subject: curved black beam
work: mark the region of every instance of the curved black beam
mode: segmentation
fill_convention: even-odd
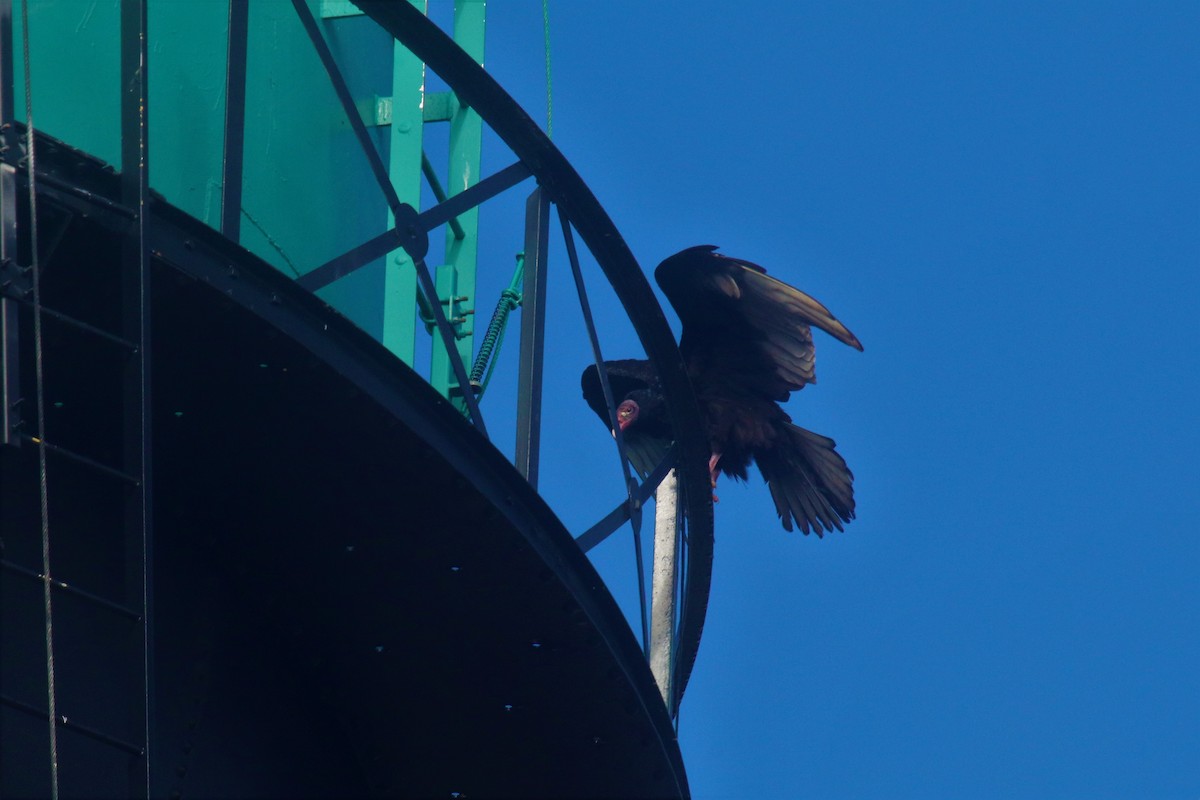
[[[553,581],[562,587],[596,636],[592,645],[611,653],[613,668],[608,677],[625,687],[622,696],[623,713],[635,714],[646,723],[639,747],[655,753],[662,770],[651,777],[670,787],[662,795],[688,797],[686,776],[670,720],[624,616],[588,560],[550,508],[498,450],[464,420],[456,408],[370,336],[278,270],[152,193],[147,213],[148,250],[162,278],[157,285],[180,287],[171,291],[210,295],[217,304],[243,308],[281,333],[289,346],[301,348],[313,356],[313,363],[334,371],[423,442],[423,450],[452,466],[464,483],[489,498],[497,520],[504,520],[520,534],[523,548],[537,556],[541,582]],[[132,221],[101,196],[118,196],[120,179],[84,154],[47,139],[41,139],[39,166],[59,176],[56,181],[38,180],[41,201],[119,236],[134,227]]]
[[[636,259],[597,199],[573,167],[518,104],[446,34],[408,3],[391,0],[353,0],[361,9],[423,61],[453,88],[460,101],[473,108],[532,171],[567,215],[591,251],[629,315],[645,351],[658,370],[679,448],[682,487],[690,531],[686,597],[679,631],[680,645],[673,684],[681,697],[695,661],[704,622],[711,581],[713,547],[711,489],[706,463],[711,452],[703,436],[700,413],[672,332]]]
[[[207,227],[163,203],[156,207],[151,246],[157,257],[173,267],[208,284],[230,300],[255,312],[343,375],[418,434],[439,457],[448,460],[470,485],[496,499],[495,509],[526,535],[528,545],[575,599],[607,648],[612,652],[645,717],[651,721],[658,737],[657,747],[669,765],[678,796],[689,796],[686,775],[675,738],[642,652],[630,634],[623,614],[603,585],[590,562],[540,496],[478,430],[466,423],[456,408],[370,336],[330,310],[320,299],[298,288],[291,279],[266,265],[232,274],[227,265],[252,258],[234,244],[214,236],[206,236]]]

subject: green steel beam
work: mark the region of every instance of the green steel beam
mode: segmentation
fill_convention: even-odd
[[[423,107],[425,72],[424,63],[397,42],[394,46],[390,129],[389,175],[400,201],[420,210],[424,114]],[[414,364],[416,327],[416,276],[412,260],[404,250],[398,249],[387,256],[384,282],[382,343],[393,353],[410,365]],[[409,0],[415,8],[425,11],[425,0]],[[387,223],[389,230],[394,224],[393,215],[388,210]]]
[[[457,347],[464,364],[472,364],[476,271],[478,244],[478,209],[472,209],[458,218],[463,235],[447,227],[444,264],[437,269],[438,291],[458,335]],[[477,183],[480,176],[482,120],[474,110],[457,102],[450,102],[449,160],[447,193],[452,196]],[[461,48],[479,63],[483,64],[485,29],[485,0],[456,0],[454,15],[454,39]],[[435,341],[432,353],[430,383],[440,392],[449,397],[458,389],[445,348]],[[459,398],[455,404],[464,407]]]

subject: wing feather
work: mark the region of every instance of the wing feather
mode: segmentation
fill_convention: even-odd
[[[779,400],[815,381],[815,354],[810,326],[815,326],[860,351],[863,345],[824,305],[807,294],[766,274],[761,266],[720,255],[712,245],[689,248],[665,260],[656,269],[656,279],[682,321],[681,351],[691,366],[719,371],[746,389]]]
[[[789,424],[784,424],[786,439],[777,443],[775,448],[759,453],[756,460],[770,491],[784,528],[793,531],[792,519],[806,535],[811,530],[821,536],[825,531],[844,530],[843,523],[855,518],[855,505],[852,486],[853,476],[841,456],[836,453],[834,440]]]

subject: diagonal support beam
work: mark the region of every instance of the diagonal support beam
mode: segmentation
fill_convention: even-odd
[[[585,554],[606,539],[629,519],[630,505],[629,500],[624,500],[586,531],[575,538],[575,542]],[[635,494],[636,503],[640,508],[656,489],[668,473],[675,468],[677,458],[676,447],[673,445],[661,462],[638,488]]]
[[[396,227],[311,270],[295,282],[310,291],[315,291],[359,269],[398,247],[402,247],[415,258],[423,258],[428,248],[427,234],[450,219],[523,181],[531,175],[530,169],[521,162],[517,162],[419,215],[411,206],[402,203],[395,215],[397,222]]]
[[[291,0],[294,8],[330,79],[339,101],[389,207],[397,216],[401,204],[381,157],[371,141],[370,136],[353,100],[345,80],[305,0]]]

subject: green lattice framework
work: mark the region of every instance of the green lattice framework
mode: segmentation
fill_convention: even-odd
[[[392,216],[364,160],[324,70],[289,0],[255,0],[249,3],[244,172],[239,243],[294,278],[392,226]],[[149,79],[151,186],[172,203],[217,229],[221,223],[223,131],[229,3],[148,0],[149,43],[153,56]],[[452,195],[473,184],[480,174],[482,122],[450,92],[425,92],[425,66],[346,0],[308,0],[386,166],[400,201],[420,209],[422,186],[435,172],[423,159],[425,133],[448,126],[447,193]],[[48,0],[30,4],[30,27],[35,118],[39,129],[112,164],[120,163],[119,5]],[[411,365],[414,361],[419,328],[415,274],[407,254],[399,250],[319,291],[319,295]],[[455,324],[461,358],[469,366],[472,362],[478,211],[472,208],[447,229],[443,263],[436,268],[436,283],[449,319]],[[484,52],[485,6],[483,0],[455,0],[454,39],[481,64]],[[449,397],[457,389],[444,348],[435,342],[431,358],[430,384]],[[17,93],[16,108],[24,108],[23,92]],[[18,59],[16,86],[24,85]],[[409,0],[423,10],[425,0]]]

